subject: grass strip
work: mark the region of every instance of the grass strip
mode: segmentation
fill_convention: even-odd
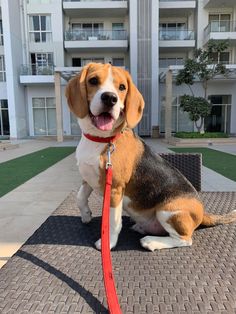
[[[10,160],[6,162],[0,163],[0,197],[4,195],[27,181],[41,172],[47,169],[56,163],[74,152],[76,148],[74,147],[48,147],[50,148],[43,149],[36,152],[19,157],[15,159]]]
[[[227,138],[229,137],[228,134],[221,132],[206,132],[202,134],[198,132],[176,132],[175,137],[180,138],[187,138],[185,139],[194,138]]]
[[[168,148],[171,150],[177,153],[201,153],[202,155],[203,165],[209,168],[230,179],[234,181],[236,181],[236,156],[231,154],[207,148],[196,147],[192,148]]]

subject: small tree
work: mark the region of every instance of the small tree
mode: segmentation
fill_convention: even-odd
[[[194,59],[187,58],[184,65],[184,69],[180,70],[176,78],[176,85],[186,84],[190,88],[191,95],[186,95],[182,96],[180,102],[180,106],[184,111],[189,113],[189,116],[192,121],[194,121],[195,125],[199,132],[202,131],[204,134],[204,119],[210,114],[211,110],[211,104],[207,98],[207,93],[208,85],[209,81],[214,79],[218,75],[227,75],[227,70],[224,64],[220,63],[216,63],[213,59],[213,53],[218,55],[220,53],[224,51],[228,48],[229,44],[228,40],[219,42],[213,41],[215,40],[210,40],[205,50],[201,48],[195,50],[194,55]],[[202,97],[196,97],[193,92],[192,85],[198,80],[201,84],[203,89],[203,93]],[[198,125],[197,123],[200,119],[200,124]]]

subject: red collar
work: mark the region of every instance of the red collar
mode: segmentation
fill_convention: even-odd
[[[103,143],[109,143],[113,142],[118,139],[121,135],[121,133],[116,134],[115,136],[103,138],[101,137],[91,136],[93,135],[83,133],[84,136],[88,139],[94,142]]]

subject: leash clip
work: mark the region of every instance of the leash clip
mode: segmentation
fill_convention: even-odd
[[[110,143],[108,144],[107,155],[106,170],[111,167],[112,167],[111,156],[111,155],[114,151],[115,149],[115,145],[112,143]]]

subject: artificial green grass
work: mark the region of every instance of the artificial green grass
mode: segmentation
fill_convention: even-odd
[[[213,170],[230,179],[234,181],[236,181],[236,156],[234,155],[222,152],[207,148],[195,147],[197,148],[168,148],[171,150],[178,153],[201,153],[202,155],[203,165]]]
[[[45,149],[29,154],[23,156],[6,162],[0,163],[0,197],[4,195],[43,171],[69,155],[75,151],[75,147],[50,147]]]
[[[175,137],[180,138],[228,138],[228,134],[221,132],[206,132],[202,134],[198,132],[176,132]]]

